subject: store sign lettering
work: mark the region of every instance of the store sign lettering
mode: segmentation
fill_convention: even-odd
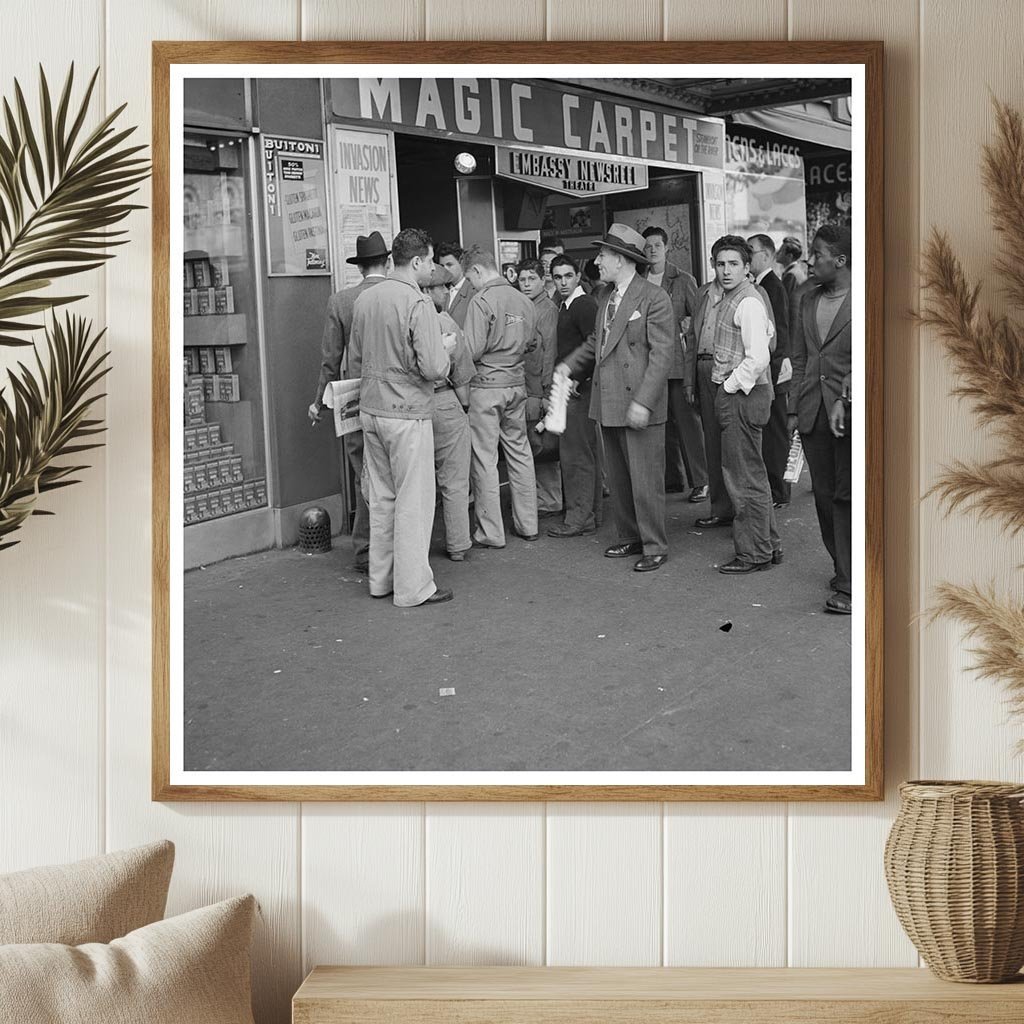
[[[641,164],[609,161],[582,157],[554,155],[533,151],[496,147],[496,170],[499,175],[534,184],[559,192],[572,195],[605,194],[644,189],[648,186],[647,167]]]
[[[811,164],[807,170],[807,184],[812,187],[816,186],[849,185],[851,181],[850,165],[847,161],[837,163]]]
[[[724,123],[716,119],[683,114],[629,101],[611,101],[587,93],[506,79],[364,78],[331,80],[331,111],[338,119],[368,121],[394,129],[402,128],[476,140],[519,143],[587,152],[591,154],[721,169],[725,155]]]

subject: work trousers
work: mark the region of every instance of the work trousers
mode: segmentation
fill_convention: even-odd
[[[466,551],[471,545],[469,518],[469,483],[471,447],[468,417],[452,388],[445,387],[435,391],[432,417],[436,484],[441,497],[447,552],[454,553]]]
[[[470,392],[471,476],[477,522],[473,537],[478,543],[499,547],[505,545],[505,533],[501,515],[499,482],[497,465],[499,443],[505,456],[510,490],[514,528],[519,534],[532,535],[538,533],[536,479],[532,454],[526,432],[526,393],[524,385],[501,388],[472,387]]]
[[[384,596],[394,590],[394,605],[401,607],[417,606],[437,590],[429,563],[429,548],[435,504],[435,481],[433,467],[433,429],[430,419],[402,419],[377,416],[363,412],[360,417],[364,436],[364,459],[370,522],[369,585],[371,595]]]
[[[684,382],[680,379],[668,379],[668,420],[666,428],[666,483],[681,487],[700,488],[708,484],[708,473],[703,431],[700,414],[697,408],[686,401]]]
[[[775,396],[772,402],[770,418],[763,431],[762,440],[762,454],[768,478],[773,502],[789,503],[791,495],[791,484],[784,479],[790,446],[790,436],[788,432],[788,383],[776,386]]]
[[[347,460],[352,469],[356,484],[355,491],[355,512],[351,533],[354,558],[356,564],[364,563],[368,560],[369,544],[369,510],[362,492],[361,482],[363,473],[363,454],[364,442],[362,432],[357,430],[343,436],[343,446]]]
[[[761,452],[763,427],[768,422],[772,398],[771,384],[759,384],[746,394],[741,390],[731,395],[718,385],[715,405],[721,436],[723,478],[734,510],[733,535],[736,556],[741,562],[758,564],[770,561],[774,551],[781,549],[767,475]]]
[[[696,388],[702,422],[706,460],[707,475],[711,505],[711,515],[730,520],[734,516],[733,506],[723,477],[722,466],[722,445],[721,432],[715,408],[715,396],[720,387],[711,381],[714,359],[702,359],[698,357],[696,365]]]
[[[566,411],[566,427],[560,441],[560,457],[565,524],[576,529],[591,529],[601,526],[603,499],[603,477],[596,422],[589,417],[592,382],[588,381],[578,385],[578,397],[569,398]]]
[[[816,509],[823,542],[834,563],[836,580],[835,589],[846,596],[851,596],[852,552],[852,452],[848,426],[846,436],[837,439],[831,432],[824,401],[819,406],[812,431],[801,434],[804,453],[810,471]]]
[[[665,522],[664,461],[665,454],[664,424],[658,424],[639,430],[623,427],[602,427],[608,476],[619,543],[642,543],[644,555],[665,555],[668,549]]]

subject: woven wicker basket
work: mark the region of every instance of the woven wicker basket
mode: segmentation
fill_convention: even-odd
[[[885,871],[891,898],[901,924],[931,970],[942,978],[956,982],[991,983],[1014,979],[1024,964],[1024,786],[984,782],[911,781],[900,786],[901,806],[885,847]]]

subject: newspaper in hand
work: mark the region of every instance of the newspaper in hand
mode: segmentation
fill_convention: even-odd
[[[788,456],[787,463],[783,478],[786,483],[794,484],[799,480],[804,464],[804,456],[800,433],[794,430]]]
[[[352,380],[330,381],[324,391],[323,406],[333,409],[335,432],[338,437],[361,429],[359,405],[360,378]]]
[[[537,425],[536,430],[540,432],[548,431],[553,434],[560,435],[566,430],[566,413],[571,384],[570,378],[564,374],[556,372],[553,377],[549,395],[549,402],[545,418]]]

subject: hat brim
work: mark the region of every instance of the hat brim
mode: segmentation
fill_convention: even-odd
[[[636,250],[624,247],[612,242],[602,240],[590,243],[595,247],[600,248],[606,247],[638,263],[646,265],[651,261],[643,254]]]
[[[379,253],[369,255],[348,257],[345,261],[348,264],[354,264],[375,262],[390,256],[390,249]]]

